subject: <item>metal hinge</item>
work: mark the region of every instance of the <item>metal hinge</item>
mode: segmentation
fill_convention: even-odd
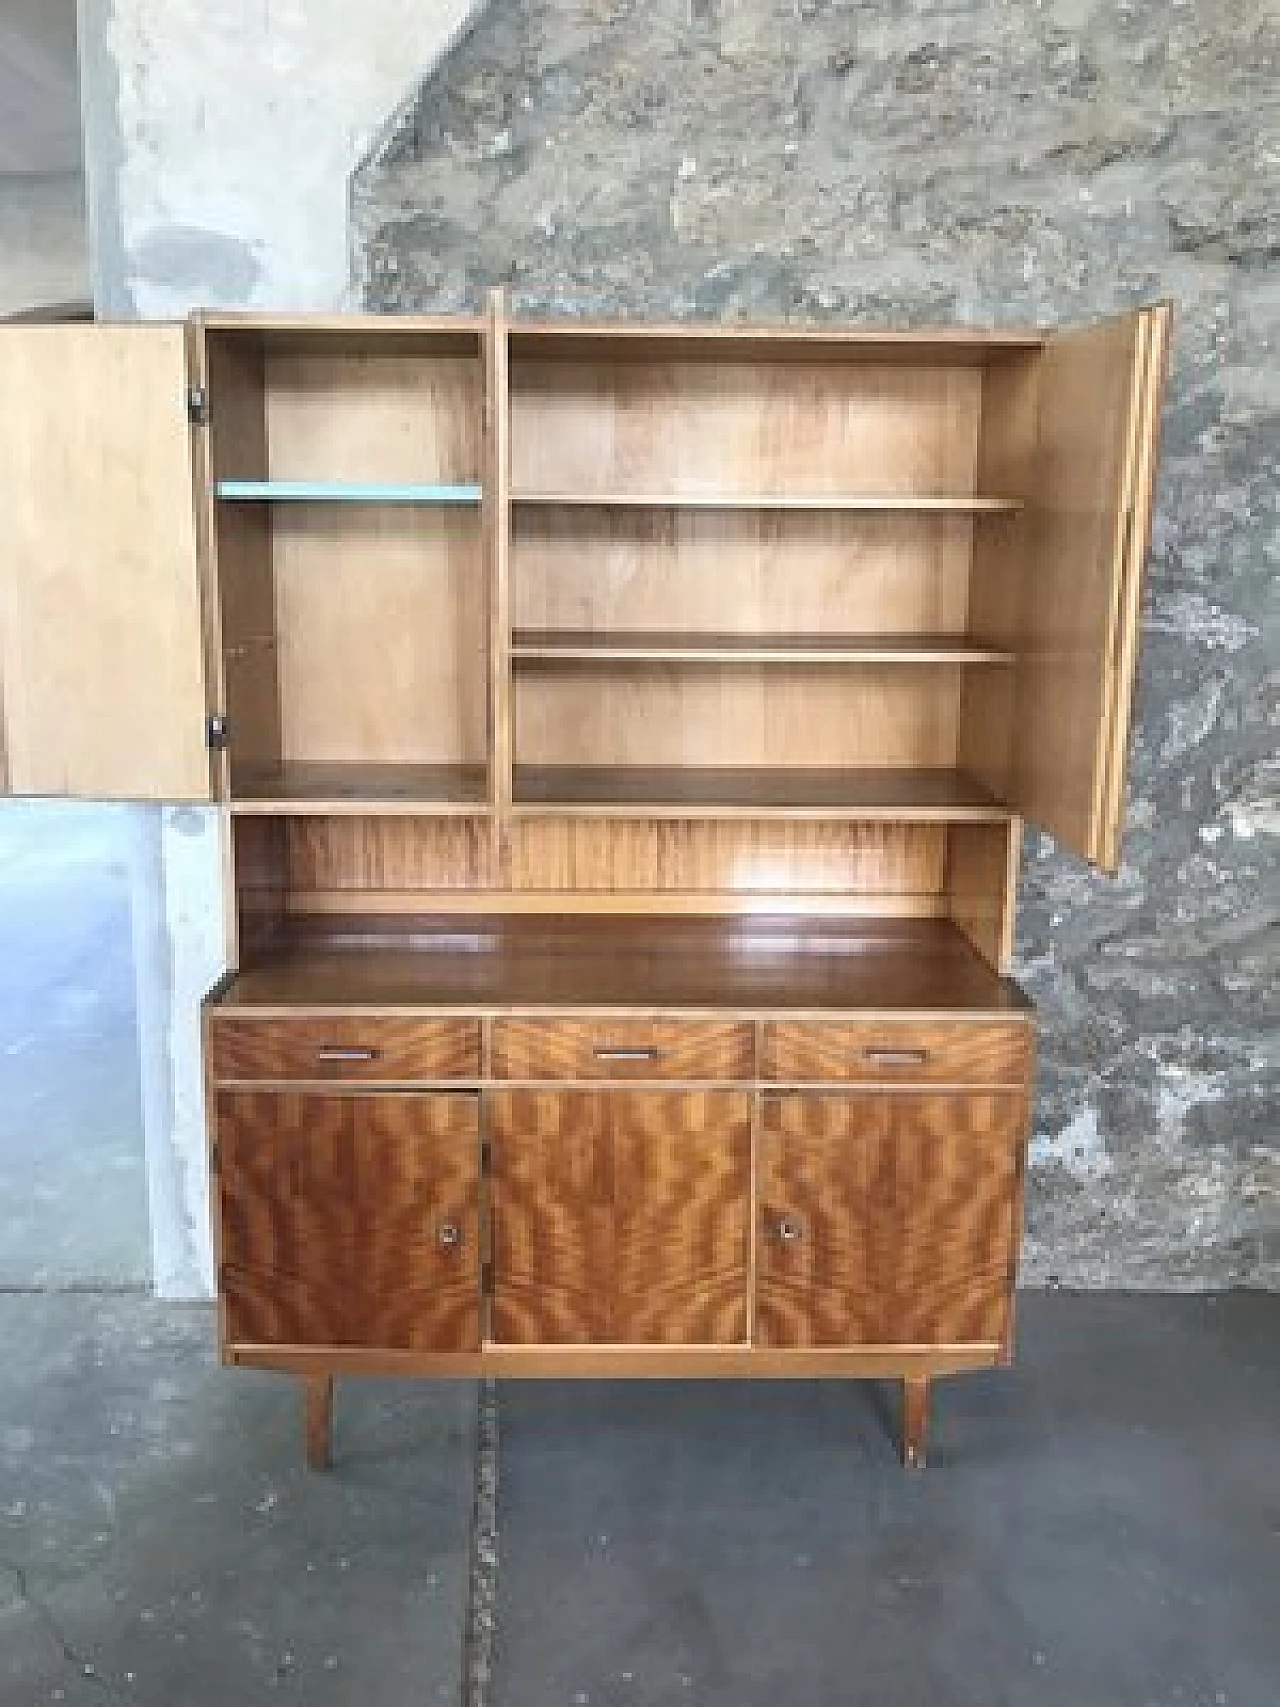
[[[187,393],[187,413],[189,422],[194,425],[206,425],[209,420],[209,403],[207,390],[203,387],[189,387]]]
[[[208,747],[215,751],[225,750],[230,740],[229,722],[224,714],[216,713],[209,716],[206,723],[206,738]]]
[[[212,1173],[217,1174],[220,1168],[220,1143],[215,1139],[210,1146],[210,1168]]]
[[[490,1177],[492,1172],[492,1148],[491,1141],[486,1138],[481,1141],[480,1152],[480,1169],[482,1177]]]
[[[480,1279],[482,1299],[492,1300],[494,1293],[494,1266],[491,1259],[486,1259],[481,1263]]]

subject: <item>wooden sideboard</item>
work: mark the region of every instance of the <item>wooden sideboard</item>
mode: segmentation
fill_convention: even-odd
[[[223,1358],[303,1378],[310,1461],[328,1461],[333,1377],[360,1374],[881,1376],[902,1382],[903,1457],[922,1464],[929,1379],[1009,1360],[1034,1050],[1034,1014],[1009,977],[1023,819],[1106,870],[1118,863],[1126,745],[1169,316],[1161,306],[1065,333],[615,325],[509,320],[500,296],[482,317],[200,316],[183,327],[28,327],[0,332],[0,437],[10,534],[0,646],[0,779],[10,791],[215,802],[223,828],[228,973],[204,1004],[204,1040]]]

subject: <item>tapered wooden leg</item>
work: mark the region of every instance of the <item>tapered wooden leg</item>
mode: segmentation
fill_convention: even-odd
[[[923,1469],[926,1463],[926,1442],[929,1381],[927,1376],[908,1376],[903,1379],[901,1438],[902,1461],[906,1468]]]
[[[329,1468],[331,1461],[331,1436],[333,1393],[333,1379],[329,1375],[304,1376],[306,1454],[309,1467],[315,1471]]]

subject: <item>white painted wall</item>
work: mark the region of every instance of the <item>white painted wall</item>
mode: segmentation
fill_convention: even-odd
[[[449,46],[475,7],[470,0],[226,0],[80,0],[80,43],[94,300],[103,315],[177,317],[198,306],[325,309],[344,305],[349,295],[348,185],[353,170],[388,121]],[[134,908],[145,1135],[156,1290],[169,1299],[208,1296],[212,1290],[197,1002],[223,965],[223,929],[217,879],[221,855],[218,817],[210,810],[137,808],[134,829]]]

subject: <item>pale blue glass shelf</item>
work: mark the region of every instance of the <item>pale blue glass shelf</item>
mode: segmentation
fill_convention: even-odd
[[[354,483],[328,481],[222,480],[216,484],[216,495],[221,500],[251,502],[340,502],[369,504],[474,505],[481,503],[483,489],[477,484]]]

